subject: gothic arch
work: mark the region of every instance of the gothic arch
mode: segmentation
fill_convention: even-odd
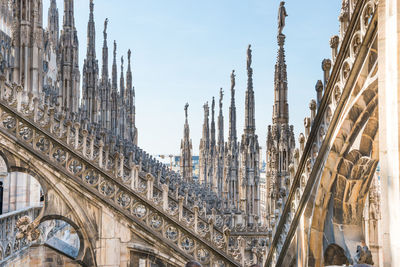
[[[85,253],[84,238],[82,231],[82,229],[70,219],[64,216],[58,215],[45,215],[40,219],[40,223],[39,227],[45,223],[49,221],[53,221],[57,220],[58,221],[62,221],[66,223],[74,229],[79,239],[79,246],[78,253],[75,255],[71,255],[66,252],[55,247],[54,248],[75,259],[81,259],[83,258]],[[46,242],[47,240],[42,240],[43,243],[47,244]],[[44,237],[47,239],[47,235]]]
[[[84,253],[79,252],[77,260],[83,262],[88,266],[95,266],[95,259],[94,255],[95,239],[98,234],[96,228],[88,218],[86,212],[77,200],[68,195],[71,191],[67,188],[66,183],[61,183],[59,179],[66,179],[63,175],[55,171],[51,166],[20,150],[16,149],[15,145],[3,138],[0,138],[0,151],[3,155],[7,155],[6,161],[10,172],[15,171],[26,173],[34,177],[40,184],[45,194],[44,206],[36,220],[40,221],[44,218],[61,218],[65,221],[71,222],[81,233],[80,239],[84,241],[82,248]]]
[[[351,95],[348,100],[349,108],[344,110],[344,115],[340,121],[327,158],[316,193],[313,215],[311,221],[309,252],[315,256],[316,266],[322,265],[324,241],[334,242],[338,239],[348,255],[353,251],[353,244],[348,244],[334,229],[338,227],[345,227],[341,233],[355,231],[355,235],[348,239],[354,239],[362,234],[361,219],[362,211],[367,193],[378,162],[377,153],[373,153],[377,148],[377,134],[378,128],[377,117],[378,109],[377,80],[366,77],[357,95]],[[328,216],[332,220],[327,220]]]

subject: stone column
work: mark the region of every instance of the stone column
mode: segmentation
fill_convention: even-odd
[[[378,12],[378,54],[379,70],[378,74],[379,114],[379,158],[381,170],[382,204],[383,252],[383,266],[400,266],[400,215],[399,170],[400,166],[399,157],[399,144],[400,131],[399,127],[400,97],[399,85],[400,81],[399,62],[399,42],[400,30],[399,26],[400,14],[400,0],[384,0],[379,1]]]

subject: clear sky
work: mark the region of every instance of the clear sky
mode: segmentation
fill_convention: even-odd
[[[237,126],[239,139],[243,132],[244,112],[244,101],[246,85],[246,51],[248,44],[252,45],[253,54],[254,86],[256,106],[256,124],[260,145],[265,155],[266,130],[272,119],[274,65],[276,60],[277,46],[277,16],[279,0],[100,0],[95,0],[96,49],[100,71],[104,20],[109,17],[108,32],[109,62],[112,63],[112,41],[117,40],[118,82],[120,73],[119,65],[121,54],[126,58],[127,50],[132,49],[132,61],[133,79],[136,95],[136,117],[139,134],[139,146],[151,154],[179,154],[180,142],[183,135],[184,111],[185,102],[189,103],[189,114],[190,132],[193,143],[194,154],[198,154],[198,150],[203,120],[203,105],[207,100],[211,104],[212,95],[218,98],[220,86],[224,89],[225,138],[227,137],[230,90],[230,71],[236,70],[236,88]],[[303,120],[305,116],[309,116],[309,101],[315,97],[315,85],[317,80],[322,78],[321,62],[325,58],[330,58],[331,52],[328,42],[331,36],[338,33],[339,27],[338,18],[341,2],[338,0],[286,0],[286,7],[288,15],[284,32],[286,36],[286,59],[288,66],[288,75],[290,122],[295,128],[297,142],[299,133],[304,131]],[[80,45],[79,58],[82,72],[83,61],[86,54],[87,24],[89,12],[89,0],[75,0],[75,21]],[[47,27],[47,11],[51,0],[43,0],[44,9],[43,24]],[[60,18],[60,28],[62,27],[63,7],[63,0],[57,0]]]

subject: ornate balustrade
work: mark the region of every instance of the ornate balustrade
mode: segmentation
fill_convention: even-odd
[[[320,174],[321,168],[325,162],[330,140],[342,109],[349,96],[346,90],[351,87],[354,82],[351,73],[356,73],[361,69],[360,60],[357,56],[362,52],[368,51],[372,37],[376,32],[376,9],[378,0],[351,0],[344,1],[340,18],[340,36],[335,36],[331,38],[332,60],[324,60],[322,66],[324,73],[324,81],[318,81],[316,86],[317,100],[312,100],[310,104],[310,117],[305,118],[304,122],[305,128],[305,134],[300,134],[299,140],[300,148],[296,150],[294,164],[290,166],[290,191],[282,211],[277,213],[280,217],[271,234],[272,238],[267,257],[266,266],[281,266],[285,254],[295,233],[300,218],[304,210],[306,203],[310,196],[312,189]]]
[[[5,262],[11,257],[20,251],[28,247],[32,243],[26,237],[20,238],[16,238],[19,231],[17,225],[18,220],[23,217],[28,217],[32,221],[38,216],[42,207],[31,207],[20,210],[0,215],[0,265]]]
[[[205,206],[200,210],[195,201],[192,210],[184,205],[188,203],[188,192],[186,198],[176,193],[178,200],[170,195],[168,183],[161,183],[161,190],[155,185],[165,168],[158,169],[158,177],[142,170],[149,170],[155,166],[150,163],[151,158],[146,156],[136,147],[129,151],[129,147],[123,146],[121,141],[118,145],[113,138],[108,138],[104,133],[97,137],[92,131],[88,132],[87,125],[67,119],[64,112],[56,112],[56,108],[45,105],[41,109],[38,99],[28,95],[25,103],[22,87],[15,85],[11,85],[1,80],[0,87],[0,131],[14,140],[22,147],[80,185],[88,191],[96,195],[104,202],[120,212],[148,232],[161,239],[175,249],[195,258],[204,264],[216,264],[220,266],[236,266],[242,258],[239,252],[230,250],[228,243],[230,231],[218,229],[223,225],[215,225],[215,213],[211,212],[207,221],[199,214],[207,212]]]

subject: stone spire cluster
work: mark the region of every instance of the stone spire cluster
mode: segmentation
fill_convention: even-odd
[[[287,68],[285,60],[285,49],[284,51],[285,36],[282,32],[284,24],[284,17],[287,15],[283,5],[281,4],[278,20],[278,34],[277,38],[279,47],[277,57],[277,61],[275,65],[274,90],[273,124],[268,126],[266,146],[266,157],[267,161],[266,172],[266,193],[267,197],[266,204],[267,223],[271,228],[275,225],[279,211],[285,201],[288,192],[289,180],[289,166],[293,161],[293,156],[295,145],[293,126],[289,126],[289,114],[287,96],[288,92],[287,73]]]
[[[184,135],[181,144],[180,166],[180,170],[182,178],[187,182],[192,182],[193,178],[193,174],[192,153],[192,141],[190,138],[190,133],[188,121],[188,110],[189,104],[186,104],[184,110],[185,110],[185,114]]]
[[[114,40],[113,55],[113,60],[111,78],[111,83],[109,78],[108,63],[108,56],[107,33],[108,19],[105,20],[103,33],[102,66],[101,78],[99,78],[99,71],[98,62],[96,58],[95,41],[94,5],[92,0],[90,2],[90,10],[87,37],[87,54],[84,62],[83,73],[83,80],[81,110],[82,118],[99,126],[99,127],[107,130],[120,139],[127,140],[137,144],[137,130],[135,126],[135,115],[134,88],[132,82],[131,57],[131,51],[128,49],[128,65],[126,75],[124,71],[124,59],[121,55],[120,68],[120,80],[118,86],[117,44]]]
[[[89,5],[90,10],[87,27],[87,47],[82,72],[82,89],[80,85],[81,73],[79,69],[79,45],[74,14],[74,0],[64,0],[64,10],[62,28],[60,33],[59,16],[56,0],[51,0],[48,12],[48,22],[47,29],[43,31],[42,22],[42,0],[12,1],[13,27],[11,27],[12,57],[8,61],[13,62],[8,74],[10,82],[20,83],[25,90],[24,94],[30,93],[34,97],[39,97],[41,103],[52,104],[57,104],[59,111],[64,110],[71,119],[86,121],[98,130],[112,133],[117,139],[130,141],[137,145],[137,129],[135,125],[135,94],[132,79],[131,59],[132,55],[130,49],[127,54],[127,70],[125,74],[123,58],[121,56],[121,68],[120,81],[118,85],[117,52],[116,41],[114,44],[112,74],[110,80],[108,68],[108,56],[107,33],[108,20],[106,19],[104,24],[101,75],[96,54],[96,34],[94,14],[94,1],[90,0]]]
[[[216,139],[215,112],[215,98],[212,99],[211,112],[211,125],[209,121],[209,107],[207,102],[204,106],[204,119],[200,143],[199,166],[199,183],[211,188],[222,200],[222,208],[225,215],[229,216],[233,226],[238,224],[252,226],[260,224],[261,209],[260,177],[261,167],[260,148],[256,132],[255,117],[255,95],[253,85],[252,50],[250,44],[247,49],[247,86],[245,94],[245,111],[244,130],[239,143],[237,135],[235,93],[236,79],[235,70],[231,74],[231,94],[229,112],[229,133],[226,143],[224,139],[223,94],[221,87],[219,101],[219,112],[217,125],[218,135]],[[284,48],[285,36],[282,32],[285,25],[286,12],[283,1],[280,6],[278,21],[278,44],[279,48],[275,67],[274,88],[273,125],[268,126],[267,147],[266,184],[266,205],[267,223],[269,227],[273,227],[278,210],[285,201],[288,187],[289,166],[293,161],[295,143],[294,139],[293,126],[289,126],[287,71]],[[184,137],[181,144],[181,172],[186,176],[189,159],[188,155],[190,150],[187,121],[186,119]]]

